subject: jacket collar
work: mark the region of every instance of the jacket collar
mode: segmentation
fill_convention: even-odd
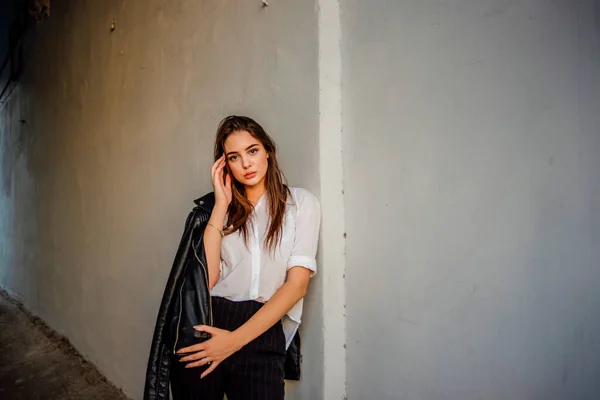
[[[215,200],[214,192],[210,192],[199,198],[194,200],[194,202],[196,205],[209,213],[212,213],[212,210],[214,206]]]

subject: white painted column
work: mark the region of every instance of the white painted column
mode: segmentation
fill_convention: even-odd
[[[317,0],[318,11],[319,47],[319,100],[320,174],[322,217],[322,269],[324,277],[323,285],[324,357],[324,400],[342,400],[346,398],[346,331],[345,308],[345,226],[343,182],[342,145],[341,41],[340,8],[339,0]]]

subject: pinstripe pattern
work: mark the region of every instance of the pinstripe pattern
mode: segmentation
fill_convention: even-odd
[[[285,337],[280,321],[260,336],[223,362],[210,374],[202,380],[199,377],[206,367],[187,369],[175,359],[171,371],[171,383],[174,400],[223,400],[226,393],[228,400],[284,400],[284,364],[286,356]],[[233,331],[244,323],[262,307],[262,303],[251,301],[234,302],[218,297],[213,297],[212,301],[214,321],[214,325],[219,328]]]

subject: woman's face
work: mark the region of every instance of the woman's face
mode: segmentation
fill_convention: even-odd
[[[248,187],[253,187],[257,185],[264,185],[264,179],[268,169],[268,155],[264,147],[261,142],[246,131],[238,131],[229,135],[225,141],[224,146],[228,169],[236,180]]]

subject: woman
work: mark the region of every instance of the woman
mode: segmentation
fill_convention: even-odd
[[[213,337],[205,342],[178,350],[181,364],[172,382],[172,389],[175,399],[190,398],[222,400],[226,393],[228,400],[257,400],[284,399],[284,365],[286,350],[298,327],[302,311],[302,302],[310,279],[316,272],[316,254],[320,222],[320,207],[316,198],[306,190],[287,187],[277,161],[275,144],[260,125],[249,117],[231,116],[221,121],[217,133],[215,148],[215,162],[211,170],[215,204],[204,234],[204,244],[208,265],[214,325],[194,327],[199,331],[208,333]]]

